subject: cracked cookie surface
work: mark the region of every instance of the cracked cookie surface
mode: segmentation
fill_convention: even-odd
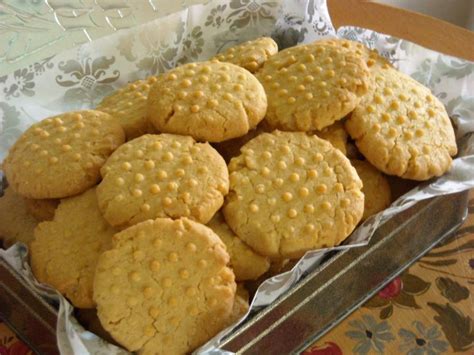
[[[349,235],[362,217],[363,211],[364,197],[361,191],[362,183],[348,159],[328,142],[315,136],[309,136],[302,132],[284,132],[276,131],[272,133],[263,133],[246,144],[241,150],[241,155],[232,159],[229,165],[230,179],[230,191],[223,210],[226,221],[235,233],[258,253],[275,259],[298,258],[308,250],[337,245]]]
[[[108,157],[125,139],[123,128],[108,114],[103,112],[90,110],[65,113],[45,119],[33,125],[22,134],[10,150],[3,164],[4,172],[11,187],[18,193],[25,197],[36,199],[60,198],[72,196],[80,193],[95,185],[100,179],[100,168]]]
[[[369,72],[366,64],[362,57],[343,47],[324,43],[314,42],[313,44],[297,46],[286,49],[269,58],[265,63],[263,67],[256,75],[263,85],[268,98],[268,107],[265,119],[271,127],[291,131],[305,131],[320,130],[340,119],[353,110],[368,90],[369,80]]]
[[[94,298],[97,303],[99,320],[116,341],[131,351],[138,351],[143,354],[182,354],[190,352],[228,325],[232,313],[236,288],[233,271],[227,267],[229,257],[223,243],[213,231],[205,226],[185,218],[174,220],[167,218],[160,218],[140,223],[117,234],[114,238],[114,248],[101,255],[97,268],[94,284]]]
[[[364,212],[361,221],[364,221],[371,216],[387,208],[391,202],[391,189],[388,181],[384,175],[369,163],[367,161],[357,160],[351,160],[351,163],[356,170],[363,183],[362,191],[365,197],[364,204]]]
[[[40,223],[35,230],[34,239],[31,243],[31,264],[34,275],[41,282],[51,285],[71,301],[74,306],[80,308],[92,308],[96,306],[92,299],[93,291],[93,281],[96,265],[100,254],[112,246],[112,237],[116,232],[102,217],[97,204],[95,187],[80,195],[62,200],[57,209],[53,220]]]
[[[354,139],[359,150],[373,166],[387,174],[415,180],[426,180],[432,177],[439,176],[446,172],[451,167],[452,157],[458,152],[453,128],[444,106],[428,89],[408,76],[389,67],[377,69],[373,71],[375,85],[373,91],[363,99],[346,122],[346,128],[350,136]]]
[[[214,58],[220,61],[227,62],[237,65],[244,68],[253,73],[260,69],[267,59],[278,52],[278,46],[272,38],[268,37],[263,37],[248,41],[229,48],[223,52],[216,55]]]
[[[267,107],[267,100],[264,89],[257,79],[246,70],[233,64],[215,61],[185,64],[157,77],[157,81],[150,90],[148,102],[147,117],[157,130],[161,132],[189,135],[200,141],[218,142],[244,135],[258,124],[264,117]]]
[[[105,219],[113,226],[124,227],[159,217],[169,217],[173,218],[188,217],[202,223],[207,223],[222,205],[229,186],[227,167],[223,158],[207,143],[196,143],[192,137],[168,134],[144,135],[121,146],[113,153],[101,170],[103,178],[97,189],[98,202]]]
[[[270,263],[268,259],[256,253],[239,238],[235,234],[226,223],[221,212],[218,212],[207,225],[210,228],[219,236],[224,243],[230,256],[230,266],[233,270],[237,281],[252,280],[258,279],[262,275],[269,269]]]
[[[4,246],[8,247],[17,242],[22,242],[28,245],[33,238],[35,226],[39,223],[34,217],[30,215],[25,205],[25,199],[8,187],[3,192],[3,196],[0,197],[0,238],[3,242]]]

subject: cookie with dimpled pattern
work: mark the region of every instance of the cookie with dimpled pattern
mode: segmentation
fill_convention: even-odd
[[[370,74],[365,61],[357,54],[341,46],[316,42],[308,45],[303,45],[286,49],[269,58],[265,63],[263,67],[256,75],[263,85],[268,98],[268,107],[265,119],[271,127],[291,131],[305,131],[320,130],[341,119],[355,108],[363,96],[368,91]]]
[[[129,350],[147,354],[182,354],[190,352],[228,325],[232,314],[236,289],[233,271],[227,266],[229,258],[224,244],[212,230],[205,226],[185,218],[174,220],[167,218],[160,218],[140,223],[117,234],[114,238],[114,247],[102,254],[98,262],[94,283],[94,299],[97,303],[98,315],[103,326],[117,342]]]
[[[230,47],[225,51],[216,55],[214,58],[220,61],[227,62],[237,65],[246,69],[252,73],[254,73],[260,69],[267,59],[278,52],[278,46],[272,38],[268,37],[262,37],[253,40],[247,41],[238,45]]]
[[[147,101],[148,95],[150,88],[156,81],[156,77],[151,76],[145,80],[138,80],[128,84],[104,98],[95,109],[108,113],[118,120],[124,130],[127,140],[135,138],[147,133],[151,133],[152,129],[146,117]]]
[[[355,142],[359,150],[373,166],[387,174],[415,180],[424,180],[441,175],[450,169],[453,156],[457,153],[457,149],[454,131],[446,110],[442,103],[427,88],[408,76],[390,67],[382,68],[373,71],[375,87],[372,92],[363,99],[346,122],[346,129]]]
[[[62,198],[78,194],[95,185],[100,179],[100,169],[108,157],[125,139],[123,128],[108,114],[103,112],[91,110],[71,112],[48,118],[34,124],[21,135],[15,144],[11,147],[3,165],[4,171],[11,188],[24,197],[39,199]]]
[[[224,159],[207,143],[197,143],[192,137],[168,134],[145,135],[128,142],[117,149],[106,162],[101,171],[103,178],[97,189],[97,195],[100,208],[105,218],[110,224],[121,228],[135,224],[145,220],[160,217],[169,217],[174,218],[187,217],[206,224],[223,204],[224,197],[228,191],[228,172]]]
[[[156,129],[160,132],[189,135],[200,141],[218,142],[245,135],[248,131],[254,128],[264,118],[267,107],[267,100],[264,89],[257,79],[246,70],[233,64],[214,61],[185,64],[157,77],[157,81],[151,89],[149,95],[147,117]]]
[[[297,258],[309,250],[337,245],[350,234],[362,217],[365,197],[361,191],[362,183],[355,170],[345,156],[328,142],[315,136],[310,136],[302,132],[284,132],[276,131],[272,133],[263,133],[246,144],[241,150],[241,155],[232,159],[229,165],[230,179],[230,191],[223,210],[226,221],[235,233],[247,244],[260,254],[276,259]]]

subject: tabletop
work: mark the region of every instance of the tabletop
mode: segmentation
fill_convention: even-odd
[[[377,353],[419,355],[426,354],[433,355],[445,353],[473,354],[474,350],[474,323],[472,317],[474,313],[473,299],[474,287],[474,200],[474,189],[469,193],[468,217],[462,226],[438,246],[399,276],[394,279],[383,289],[321,339],[304,351],[304,355],[377,354]],[[26,355],[31,353],[30,349],[22,342],[8,326],[0,321],[0,355]],[[415,232],[414,237],[423,238]]]

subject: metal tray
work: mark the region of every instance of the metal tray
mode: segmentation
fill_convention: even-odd
[[[299,353],[335,326],[397,275],[426,253],[444,238],[456,230],[463,222],[467,215],[468,191],[421,202],[394,217],[379,228],[367,246],[345,250],[331,255],[318,267],[306,274],[298,284],[271,305],[252,315],[230,336],[224,340],[223,349],[244,354],[282,354]],[[57,354],[55,329],[57,316],[56,309],[29,290],[19,275],[0,259],[0,318],[17,332],[20,338],[28,344],[35,352],[43,354]]]

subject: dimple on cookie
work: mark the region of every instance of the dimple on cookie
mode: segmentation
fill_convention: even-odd
[[[33,125],[22,134],[10,150],[4,162],[3,167],[6,176],[12,189],[25,197],[36,199],[62,198],[78,194],[95,185],[100,179],[100,168],[108,157],[125,139],[123,129],[109,114],[103,112],[90,110],[65,113],[45,119]]]
[[[272,38],[268,37],[262,37],[253,40],[247,41],[238,45],[229,48],[223,52],[216,55],[214,58],[220,61],[227,62],[237,65],[246,69],[252,73],[254,73],[260,69],[267,59],[278,52],[278,46]]]
[[[124,130],[127,140],[135,138],[147,133],[151,133],[151,128],[146,116],[148,94],[151,86],[156,82],[156,77],[151,76],[145,80],[138,80],[128,84],[104,98],[99,104],[96,109],[105,112],[109,114],[118,120]]]
[[[368,89],[369,81],[369,71],[366,64],[362,58],[346,48],[315,42],[314,44],[297,46],[283,50],[270,58],[256,75],[263,85],[268,98],[268,107],[265,119],[271,127],[291,131],[305,131],[320,130],[341,119],[354,109]]]
[[[268,271],[270,264],[269,259],[256,253],[239,238],[235,234],[226,223],[220,211],[218,212],[207,225],[210,228],[219,236],[224,243],[230,256],[230,266],[233,270],[237,281],[255,280]]]
[[[263,133],[249,142],[241,149],[242,155],[232,159],[229,165],[230,179],[230,191],[223,210],[226,221],[235,233],[247,244],[260,254],[268,256],[274,259],[297,258],[303,255],[308,250],[337,245],[349,235],[362,217],[363,211],[364,197],[361,191],[362,183],[348,159],[328,142],[315,136],[310,136],[302,132],[284,132],[276,131],[272,133]]]
[[[74,306],[80,308],[91,308],[95,306],[92,296],[93,292],[92,288],[96,265],[100,254],[111,247],[112,237],[116,232],[102,217],[97,204],[95,187],[80,195],[62,200],[57,209],[53,220],[40,223],[35,230],[35,236],[30,246],[31,256],[31,264],[34,275],[41,282],[51,285],[71,301]]]
[[[101,170],[103,178],[97,189],[99,205],[106,220],[113,226],[126,227],[148,219],[160,217],[187,217],[206,224],[223,204],[224,197],[228,191],[228,172],[224,159],[207,143],[197,143],[192,137],[168,134],[145,135],[128,142],[117,149],[111,156]]]
[[[157,77],[157,81],[149,92],[147,117],[157,130],[161,132],[189,135],[200,141],[218,142],[244,135],[258,124],[264,117],[267,107],[267,100],[264,89],[257,79],[246,70],[233,64],[214,61],[185,64]]]
[[[140,223],[121,232],[114,237],[114,248],[102,254],[98,263],[94,284],[94,298],[97,304],[99,319],[106,330],[123,346],[129,350],[157,354],[182,354],[190,352],[228,325],[233,309],[236,286],[232,270],[227,267],[229,257],[221,240],[212,230],[205,226],[185,218],[174,220],[167,218],[160,218]]]
[[[383,174],[366,161],[358,160],[351,160],[351,163],[354,167],[363,183],[362,191],[365,197],[364,204],[364,213],[361,221],[364,221],[371,216],[387,208],[391,202],[391,189],[389,183]]]
[[[17,242],[21,242],[28,245],[33,239],[34,229],[38,223],[36,219],[31,216],[26,208],[24,198],[17,194],[10,188],[6,188],[3,192],[3,196],[0,197],[0,238],[3,242],[3,246],[8,247]]]
[[[363,99],[346,122],[346,128],[348,132],[355,141],[358,148],[368,161],[378,169],[387,174],[415,180],[426,180],[432,177],[439,176],[449,170],[453,156],[457,153],[454,131],[444,106],[428,89],[408,76],[389,67],[373,71],[375,87],[372,92]]]

